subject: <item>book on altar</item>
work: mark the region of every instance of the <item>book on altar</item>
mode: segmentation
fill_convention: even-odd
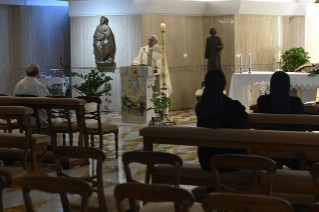
[[[316,105],[316,101],[309,101],[305,103],[304,102],[304,106],[309,107],[311,107]]]

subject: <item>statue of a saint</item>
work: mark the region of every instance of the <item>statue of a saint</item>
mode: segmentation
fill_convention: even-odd
[[[217,30],[216,32],[215,28],[211,28],[210,31],[211,36],[207,38],[206,42],[205,57],[207,60],[208,58],[208,71],[210,71],[213,69],[221,69],[220,60],[220,53],[223,48],[223,44],[222,41],[220,37],[216,36]]]
[[[106,17],[102,16],[100,20],[100,24],[98,25],[94,34],[94,40],[93,44],[95,57],[96,64],[101,66],[106,65],[110,65],[114,63],[115,56],[116,52],[116,46],[115,39],[113,33],[111,29],[108,25],[109,20]]]

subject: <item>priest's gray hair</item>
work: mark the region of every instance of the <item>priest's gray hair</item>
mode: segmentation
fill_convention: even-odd
[[[151,37],[154,37],[156,41],[158,41],[158,37],[155,35],[151,35]]]

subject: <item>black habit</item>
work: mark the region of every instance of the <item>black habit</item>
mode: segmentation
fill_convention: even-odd
[[[222,128],[249,129],[249,124],[248,115],[245,111],[245,107],[237,100],[233,100],[222,93],[226,84],[224,73],[220,70],[215,69],[207,73],[205,79],[205,85],[206,85],[201,101],[197,104],[196,109],[196,114],[198,119],[197,123],[197,127],[215,128],[213,129]],[[200,164],[203,170],[211,172],[210,160],[214,156],[218,154],[246,154],[246,150],[238,149],[219,148],[205,147],[198,147],[198,155]],[[221,169],[220,172],[224,172]]]
[[[304,114],[305,110],[304,106],[300,98],[298,97],[289,96],[290,86],[290,78],[288,74],[282,71],[278,71],[273,74],[271,78],[270,87],[270,94],[260,96],[257,101],[257,107],[258,113],[282,114]]]

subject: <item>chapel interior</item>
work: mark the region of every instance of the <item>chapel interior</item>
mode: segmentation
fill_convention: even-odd
[[[266,212],[319,211],[319,87],[319,0],[0,0],[0,212],[58,212],[63,211],[102,212],[165,212],[209,212],[213,211]],[[267,96],[272,102],[268,105],[274,112],[263,112]],[[301,112],[292,104],[297,100]],[[274,110],[279,107],[281,112]]]

